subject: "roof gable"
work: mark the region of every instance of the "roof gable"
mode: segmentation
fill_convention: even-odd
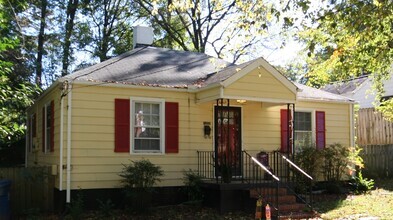
[[[264,69],[269,73],[277,80],[280,82],[288,89],[293,93],[296,94],[297,90],[297,87],[290,81],[285,77],[271,65],[264,59],[263,58],[259,58],[257,59],[247,63],[247,65],[242,68],[236,69],[239,71],[235,74],[234,74],[225,80],[222,84],[225,87],[227,87],[254,70],[263,68]]]

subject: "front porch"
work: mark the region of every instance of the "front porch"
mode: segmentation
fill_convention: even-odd
[[[227,212],[240,210],[250,212],[255,212],[257,199],[262,199],[262,211],[268,203],[271,208],[272,216],[282,219],[285,219],[288,215],[292,218],[305,218],[312,217],[315,213],[307,211],[312,211],[312,196],[311,192],[312,178],[308,182],[308,191],[302,194],[298,194],[295,189],[300,171],[294,167],[288,159],[289,155],[281,153],[277,151],[269,152],[252,152],[242,151],[241,156],[240,163],[233,164],[238,167],[232,167],[231,170],[237,170],[236,175],[232,175],[227,179],[221,175],[219,162],[214,151],[198,151],[198,172],[204,180],[203,187],[205,194],[204,202],[206,206],[212,207],[223,213]]]

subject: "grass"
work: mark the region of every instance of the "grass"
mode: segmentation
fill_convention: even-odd
[[[376,181],[377,188],[369,193],[361,195],[348,195],[325,200],[315,204],[315,209],[320,213],[322,219],[358,219],[364,217],[376,217],[380,219],[392,219],[393,201],[393,180],[386,180],[382,181]]]

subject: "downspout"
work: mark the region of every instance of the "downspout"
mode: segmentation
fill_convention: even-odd
[[[64,121],[63,117],[64,111],[64,99],[63,101],[65,89],[63,86],[60,103],[60,144],[59,142],[60,149],[60,153],[59,158],[60,156],[59,167],[59,191],[62,191],[63,189],[63,148],[64,134],[63,136],[64,128]]]
[[[68,107],[67,116],[67,160],[66,162],[67,170],[66,197],[66,202],[69,203],[70,203],[71,199],[71,130],[72,124],[71,126],[72,106],[72,85],[69,85],[68,92],[68,96],[67,94],[68,100],[68,104],[67,109]]]
[[[30,137],[32,136],[29,136],[30,130],[31,128],[32,130],[31,124],[26,130],[25,141],[26,139],[25,148],[25,165],[26,169],[28,167],[27,162],[28,164],[28,148],[30,141],[31,143]],[[27,114],[26,116],[26,120],[27,118],[26,124],[30,124],[29,123],[28,121],[30,120],[28,116],[28,113],[25,114]]]

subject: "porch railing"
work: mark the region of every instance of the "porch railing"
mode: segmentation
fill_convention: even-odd
[[[232,175],[232,182],[246,183],[249,189],[253,189],[254,196],[263,196],[265,201],[269,201],[269,205],[274,209],[278,216],[279,206],[278,200],[280,188],[285,188],[299,200],[306,204],[312,209],[312,192],[313,180],[311,176],[305,172],[293,162],[288,159],[289,155],[283,154],[277,151],[269,152],[264,152],[242,151],[241,154],[240,160],[233,169],[241,170],[240,175]],[[217,172],[217,170],[214,151],[197,151],[198,155],[198,172],[201,177],[208,180],[213,180],[217,183],[221,183],[224,181]],[[304,189],[300,189],[299,186],[304,186]],[[299,185],[299,181],[303,183],[303,185]],[[256,155],[254,157],[250,155]]]
[[[292,194],[296,196],[298,200],[306,204],[309,208],[313,209],[313,203],[312,188],[314,184],[313,178],[292,161],[290,160],[288,155],[276,151],[272,153],[276,159],[280,158],[279,160],[284,162],[284,166],[288,172],[287,173],[287,178],[282,178],[282,182]]]

